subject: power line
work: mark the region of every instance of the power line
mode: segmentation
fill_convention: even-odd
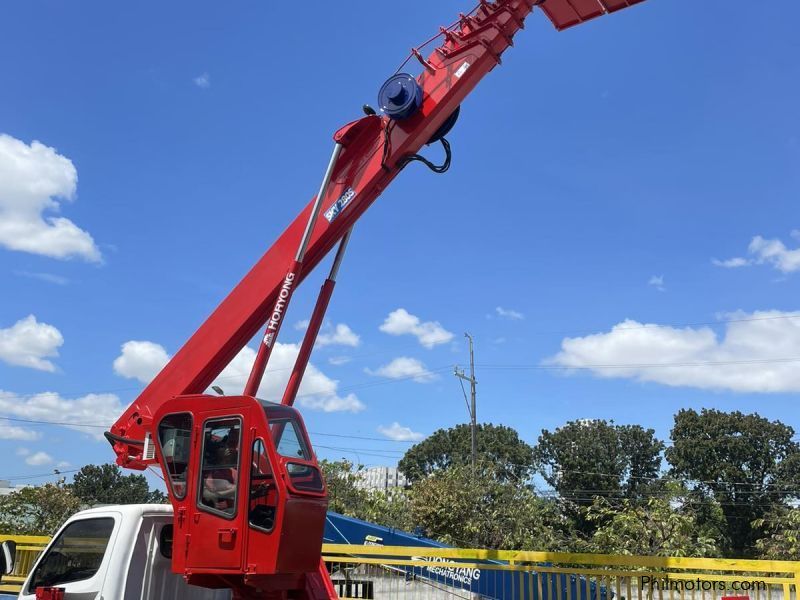
[[[481,368],[489,370],[573,370],[624,369],[666,368],[685,367],[732,366],[787,363],[800,362],[800,357],[788,357],[784,358],[754,359],[746,359],[722,361],[677,362],[663,363],[602,363],[571,366],[567,365],[552,365],[540,364],[536,365],[522,364],[477,364]]]
[[[44,474],[12,476],[8,476],[0,477],[0,479],[8,481],[27,480],[45,477],[59,476],[65,474],[75,473],[81,470],[80,469],[64,470],[58,469],[58,472],[52,472]]]
[[[100,428],[107,429],[111,426],[107,425],[91,424],[57,421],[51,421],[35,420],[3,416],[0,415],[0,419],[8,421],[24,423],[32,425],[55,425],[62,426],[81,427]]]
[[[763,317],[746,317],[740,318],[720,319],[712,321],[701,321],[681,323],[673,323],[657,324],[655,323],[624,327],[614,327],[614,331],[621,331],[636,330],[658,328],[670,328],[674,329],[703,326],[723,325],[735,323],[739,323],[780,320],[789,320],[800,319],[800,312],[792,314],[779,315]],[[582,329],[572,329],[526,332],[526,335],[575,335],[579,337],[590,335],[597,331],[606,329],[609,326],[607,325],[592,327],[586,327]]]
[[[674,476],[667,472],[663,472],[655,476],[639,476],[627,474],[625,472],[617,473],[612,473],[574,469],[560,469],[559,473],[566,473],[586,475],[593,475],[613,478],[623,480],[637,480],[658,482],[663,481],[691,484],[701,484],[716,485],[723,483],[730,485],[751,486],[753,487],[762,485],[756,482],[734,481],[701,480]],[[541,468],[541,465],[530,463],[520,463],[504,461],[503,466],[526,468],[532,470],[537,470]],[[450,453],[447,457],[461,459],[461,462],[466,464],[471,455],[467,453]],[[769,488],[773,488],[779,485],[778,483],[767,483],[764,487]],[[617,489],[608,489],[600,491],[620,491]],[[778,491],[785,490],[787,488],[778,488]]]
[[[395,440],[384,438],[340,434],[324,433],[322,432],[308,431],[309,434],[314,435],[328,437],[374,441],[389,443],[394,443],[415,444],[418,442],[411,440]]]
[[[336,389],[337,393],[353,391],[361,389],[419,379],[420,373],[416,373],[412,375],[397,377],[391,377],[376,375],[372,377],[378,381],[365,381]],[[68,392],[63,394],[71,396],[78,396],[92,394],[101,394],[112,393],[120,391],[141,391],[143,387],[130,387],[86,392]],[[452,369],[452,364],[449,364],[426,370],[428,374],[441,373]],[[297,398],[318,396],[330,393],[326,390],[318,390],[296,395]],[[19,398],[29,398],[42,395],[43,394],[14,394]],[[280,400],[282,396],[272,396],[261,398],[265,400],[275,399]],[[237,378],[242,377],[237,375],[216,379]],[[51,394],[55,392],[47,392],[44,394]],[[283,368],[279,370],[288,370]]]
[[[585,501],[592,500],[598,495],[624,492],[622,488],[573,489],[561,492],[555,489],[543,490],[538,489],[534,484],[530,484],[540,497],[555,497],[566,500],[578,500]],[[690,484],[704,483],[709,484],[720,484],[714,480],[698,480],[687,478],[674,477],[663,473],[661,477],[637,476],[627,476],[620,474],[578,470],[564,470],[564,472],[587,475],[596,475],[627,479],[638,479],[652,481],[664,480],[671,482]],[[779,488],[777,483],[764,485],[768,489],[750,491],[746,490],[740,490],[734,491],[734,495],[779,494],[793,496],[800,495],[800,489],[786,488]],[[374,452],[381,449],[372,449],[315,445],[315,447],[396,460],[399,457]],[[78,472],[79,468],[69,470],[60,470],[56,473],[50,473],[30,475],[20,475],[0,477],[0,479],[12,481],[34,479]],[[657,498],[682,497],[681,493],[676,494],[666,490],[637,490],[637,496]],[[715,501],[720,505],[756,505],[749,501]],[[728,481],[723,483],[730,485],[757,486],[762,484],[751,482]],[[536,465],[521,463],[507,463],[513,466],[535,468]],[[683,499],[684,503],[700,503],[700,501]],[[470,455],[462,454],[453,456],[467,457]]]
[[[800,311],[795,314],[788,314],[763,317],[752,317],[725,319],[721,319],[713,321],[701,321],[672,324],[645,324],[628,327],[614,327],[615,331],[635,330],[667,327],[671,328],[692,327],[706,325],[720,325],[734,323],[800,319]],[[546,369],[611,368],[669,366],[677,366],[743,364],[735,361],[722,361],[713,363],[676,363],[672,364],[660,363],[652,365],[625,364],[615,365],[588,365],[581,367],[564,367],[544,365],[476,365],[481,367],[494,369],[503,368]],[[575,334],[586,336],[608,327],[604,325],[599,327],[587,328],[580,330],[559,330],[526,332],[526,335]],[[78,396],[93,393],[98,394],[131,391],[141,391],[144,386],[129,386],[123,387],[80,392],[73,391],[61,393]],[[800,361],[800,357],[746,361],[755,364],[777,362],[793,362]],[[353,360],[383,356],[396,353],[386,352],[364,354],[347,357]],[[294,367],[269,367],[266,373],[272,373],[292,370]],[[215,380],[223,380],[240,379],[243,375],[220,375]],[[419,375],[398,378],[386,378],[388,383],[413,379]],[[345,388],[349,390],[376,385],[375,381]],[[452,368],[449,365],[430,370],[430,372],[440,372]],[[317,395],[316,392],[304,395]]]
[[[23,418],[0,415],[0,420],[4,420],[23,423],[31,425],[52,425],[82,427],[98,428],[109,429],[111,425],[107,424],[103,425],[99,424],[27,419]],[[419,442],[411,440],[395,440],[371,436],[364,436],[314,431],[308,430],[309,434],[321,436],[348,439],[356,439],[370,441],[376,441],[386,443],[395,443],[414,444]],[[713,441],[720,438],[731,438],[744,440],[755,437],[771,437],[770,433],[751,433],[746,436],[731,434],[722,434],[712,437],[684,438],[696,441]],[[800,436],[796,436],[789,439],[790,442],[800,442]],[[666,445],[674,445],[674,441],[666,440],[661,442]]]
[[[380,458],[384,458],[394,460],[398,460],[399,456],[388,455],[361,449],[345,448],[321,445],[318,444],[313,447],[327,449],[342,452],[349,454],[354,454],[357,456],[362,455]]]
[[[82,427],[108,429],[110,425],[27,419],[14,417],[0,416],[0,420],[24,423],[29,425]],[[370,436],[353,435],[314,431],[308,431],[309,434],[316,436],[379,442],[384,443],[393,443],[414,444],[418,442],[409,440],[394,440]],[[560,473],[570,473],[619,478],[658,481],[663,477],[641,476],[580,470],[561,470]],[[724,434],[712,438],[704,437],[683,439],[680,441],[712,442],[721,438],[729,438],[745,440],[751,437],[769,437],[769,434],[751,434],[746,437],[732,434]],[[403,451],[383,448],[358,448],[325,446],[318,443],[314,446],[329,449],[363,452],[403,453]],[[525,463],[513,463],[505,462],[509,466],[538,469],[541,465]],[[448,457],[461,459],[471,456],[466,454],[448,453]],[[686,479],[681,481],[705,483],[718,483],[715,481],[703,481]],[[795,443],[800,442],[800,436],[796,436],[787,440]],[[664,445],[674,445],[674,441],[665,441]],[[743,485],[752,485],[748,482],[742,482]],[[676,478],[672,480],[681,480]]]
[[[4,420],[23,423],[31,425],[42,425],[44,426],[51,425],[77,427],[82,427],[99,428],[108,430],[110,425],[91,424],[57,421],[50,421],[26,419],[6,416],[0,416],[0,420]],[[339,434],[323,432],[309,431],[308,433],[313,435],[338,438],[353,439],[382,442],[387,443],[396,443],[413,444],[417,442],[406,440],[393,440],[385,438]],[[395,450],[386,450],[390,452]]]

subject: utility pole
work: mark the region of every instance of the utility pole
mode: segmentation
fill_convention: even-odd
[[[455,376],[470,383],[471,398],[467,405],[471,421],[471,461],[473,472],[475,471],[477,462],[477,430],[476,407],[476,389],[477,381],[475,377],[474,356],[474,342],[473,337],[468,333],[464,333],[465,337],[469,340],[470,362],[470,375],[467,377],[463,370],[456,367],[454,371]]]

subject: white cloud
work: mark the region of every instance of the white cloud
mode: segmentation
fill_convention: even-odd
[[[395,421],[389,427],[380,426],[377,428],[380,433],[390,439],[396,441],[421,441],[425,436],[421,433],[415,432],[411,429],[402,425]]]
[[[407,357],[398,357],[387,364],[382,366],[375,370],[365,369],[365,372],[371,375],[385,377],[392,379],[411,379],[418,383],[428,383],[436,379],[436,375],[428,370],[422,362],[416,359]]]
[[[34,441],[40,438],[41,434],[35,431],[16,426],[10,425],[0,420],[0,440]]]
[[[49,273],[43,272],[13,271],[15,275],[31,279],[35,279],[49,283],[59,285],[66,285],[69,283],[69,279],[65,277]]]
[[[211,84],[210,80],[210,76],[206,71],[200,75],[194,78],[193,79],[194,84],[201,89],[205,89],[209,88]]]
[[[366,407],[357,397],[355,394],[348,394],[345,396],[341,396],[334,394],[321,394],[315,393],[306,397],[298,397],[298,404],[303,407],[328,413],[337,412],[344,412],[357,413],[363,411]]]
[[[751,242],[748,249],[750,253],[756,256],[756,260],[759,264],[768,263],[783,273],[788,273],[800,270],[800,248],[791,250],[786,247],[783,242],[777,239],[768,240],[756,235]]]
[[[360,343],[360,336],[353,332],[347,324],[337,324],[325,332],[318,335],[316,342],[316,346],[321,347],[336,345],[340,345],[352,347],[357,347]]]
[[[662,292],[665,291],[664,280],[663,275],[659,276],[654,275],[649,279],[648,284],[653,287]]]
[[[713,264],[721,267],[734,268],[757,264],[768,264],[783,273],[790,273],[800,270],[800,248],[790,249],[779,239],[766,239],[760,236],[755,236],[751,241],[748,247],[748,252],[752,258],[743,258],[739,257],[721,261],[716,259],[712,260]],[[793,238],[798,239],[797,231],[790,232]]]
[[[315,342],[315,347],[322,347],[338,345],[356,347],[360,345],[360,336],[354,332],[347,324],[340,324],[332,325],[328,323],[322,329]],[[299,331],[307,331],[310,321],[307,319],[296,322],[294,328]]]
[[[341,366],[347,364],[351,362],[352,358],[348,356],[336,356],[328,358],[328,363],[334,366]]]
[[[50,455],[43,451],[40,451],[33,454],[25,459],[26,464],[33,466],[41,466],[51,464],[55,461],[53,459]]]
[[[54,326],[38,322],[34,315],[30,315],[8,328],[0,330],[0,359],[11,365],[27,367],[43,371],[53,372],[57,369],[54,364],[44,357],[58,357],[58,349],[64,342],[63,337],[59,330]]]
[[[423,346],[430,349],[437,345],[448,343],[453,339],[454,334],[444,329],[439,322],[434,321],[422,322],[419,317],[411,314],[402,307],[389,314],[379,329],[383,332],[394,336],[407,335],[414,335]]]
[[[136,379],[145,384],[149,383],[169,361],[169,355],[161,345],[146,341],[128,341],[121,346],[121,355],[114,360],[113,367],[115,374],[131,379]]]
[[[40,451],[35,453],[28,456],[25,460],[26,464],[33,466],[41,466],[53,463],[53,458],[45,452]]]
[[[758,311],[751,314],[739,313],[726,316],[736,320],[725,324],[725,333],[719,337],[711,327],[691,328],[677,328],[659,325],[645,325],[628,319],[607,332],[578,338],[564,338],[560,352],[545,363],[564,367],[587,370],[601,378],[623,378],[672,386],[759,393],[800,392],[800,369],[796,358],[800,356],[800,312]]]
[[[302,407],[325,412],[349,412],[356,413],[366,409],[365,405],[353,393],[342,396],[338,393],[339,382],[328,377],[310,362],[298,391],[297,404]],[[299,352],[299,344],[288,344],[277,342],[273,350],[268,368],[265,373],[257,396],[263,400],[280,401]],[[256,355],[255,351],[249,347],[245,347],[226,368],[217,379],[215,383],[228,393],[229,389],[240,391],[244,388]]]
[[[310,362],[298,391],[297,402],[300,406],[325,412],[359,412],[367,408],[354,394],[338,395],[339,382],[328,377]],[[119,374],[148,383],[170,358],[165,349],[158,344],[145,341],[124,343],[122,355],[114,361],[114,369]],[[299,344],[284,344],[279,342],[275,345],[257,397],[265,400],[280,401],[299,352]],[[218,386],[229,395],[240,393],[244,389],[257,353],[251,347],[245,347],[231,362],[212,384]]]
[[[101,262],[101,254],[91,235],[64,217],[44,216],[47,211],[56,212],[60,210],[59,199],[69,201],[74,200],[77,184],[77,172],[72,162],[52,148],[34,140],[30,145],[5,134],[0,134],[0,245],[9,249],[62,259],[77,257],[93,262]]]
[[[515,310],[505,308],[498,306],[495,310],[499,317],[511,320],[524,320],[524,314]]]
[[[712,259],[712,263],[716,266],[727,268],[738,268],[751,265],[752,261],[751,260],[739,257],[724,260]]]
[[[89,394],[76,399],[67,399],[54,392],[46,392],[28,396],[23,396],[12,392],[0,390],[0,415],[10,416],[33,420],[59,423],[69,428],[89,434],[99,440],[103,439],[103,427],[110,427],[122,412],[124,408],[116,394]]]

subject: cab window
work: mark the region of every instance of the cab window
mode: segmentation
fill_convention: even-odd
[[[168,483],[175,498],[179,500],[185,498],[190,451],[190,446],[192,423],[192,416],[188,413],[167,415],[158,426],[158,436],[160,449],[169,478]]]
[[[240,461],[240,446],[241,418],[224,418],[207,421],[204,426],[201,474],[198,503],[200,508],[217,513],[227,518],[233,518],[236,513],[236,507]]]
[[[277,452],[282,456],[289,458],[299,458],[310,461],[311,457],[304,440],[304,436],[299,431],[298,426],[294,419],[288,418],[270,419],[270,424]]]
[[[268,532],[273,529],[277,507],[278,493],[269,459],[265,445],[261,439],[257,439],[253,446],[249,506],[249,523],[256,528]]]
[[[286,459],[286,470],[289,476],[291,485],[298,491],[319,492],[324,491],[324,484],[318,468],[308,464],[292,461],[292,459],[299,459],[305,461],[312,461],[312,455],[298,422],[292,417],[273,418],[269,420],[274,443],[278,454]]]
[[[95,575],[100,567],[114,527],[114,518],[98,518],[74,521],[65,528],[50,547],[32,575],[29,587],[29,593],[39,587],[47,587],[90,579]]]

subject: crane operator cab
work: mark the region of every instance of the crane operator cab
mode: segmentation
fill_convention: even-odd
[[[300,414],[292,407],[259,400],[249,396],[219,397],[202,396],[179,396],[164,404],[153,417],[158,439],[156,446],[174,508],[173,571],[184,575],[189,583],[209,587],[233,587],[240,585],[269,588],[302,586],[302,575],[318,571],[327,503],[325,485]]]

